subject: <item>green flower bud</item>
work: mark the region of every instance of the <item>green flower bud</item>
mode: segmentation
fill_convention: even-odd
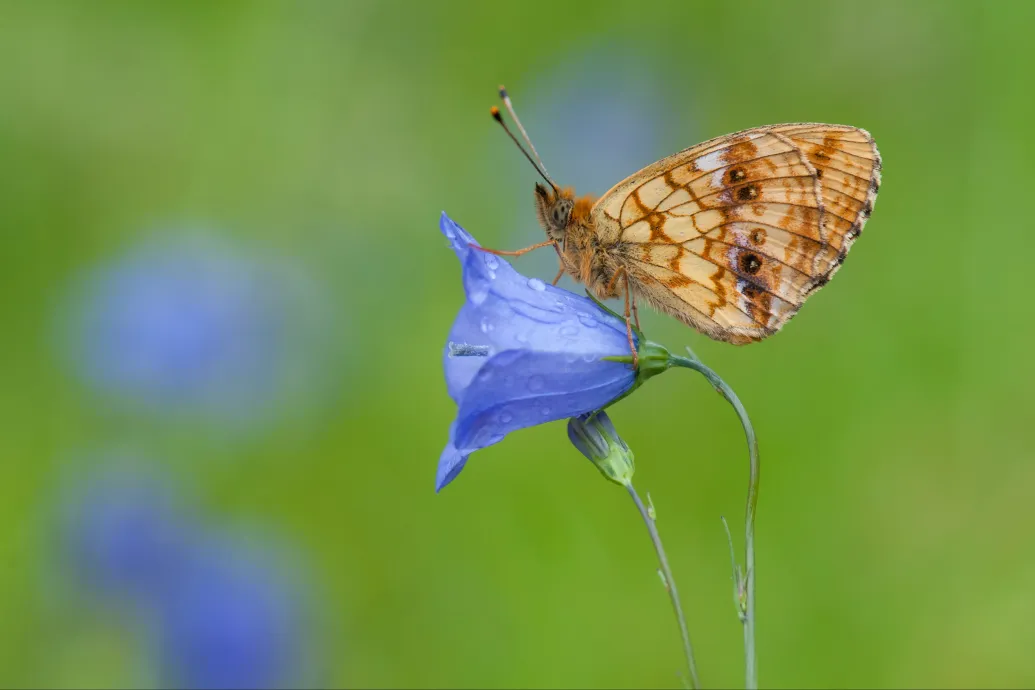
[[[618,434],[612,422],[604,411],[598,411],[570,419],[568,425],[569,438],[575,447],[594,464],[607,479],[622,486],[630,486],[635,469],[634,454]]]

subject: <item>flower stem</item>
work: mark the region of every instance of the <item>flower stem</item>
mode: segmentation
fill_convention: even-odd
[[[625,485],[642,517],[646,525],[656,552],[665,582],[665,587],[669,594],[680,629],[686,658],[690,675],[691,688],[695,689],[700,687],[694,656],[686,622],[680,602],[676,586],[661,539],[653,519],[630,481]]]
[[[757,441],[753,427],[746,411],[736,394],[715,372],[705,365],[687,348],[690,357],[670,356],[671,365],[692,369],[704,375],[713,386],[734,408],[744,429],[749,451],[749,481],[746,505],[745,534],[745,571],[736,584],[739,594],[741,610],[740,615],[743,625],[745,656],[745,685],[748,690],[757,690],[758,682],[755,643],[755,562],[754,545],[755,523],[760,470]]]

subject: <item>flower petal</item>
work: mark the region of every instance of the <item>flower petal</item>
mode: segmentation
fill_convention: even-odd
[[[472,245],[478,246],[477,241],[468,233],[463,228],[457,224],[443,211],[440,217],[440,229],[449,241],[451,246],[454,250],[461,261],[464,260],[469,252],[469,246]]]
[[[454,442],[454,434],[456,426],[455,420],[450,427],[449,440],[441,455],[436,476],[435,489],[437,493],[454,479],[460,472],[466,463],[468,454],[458,452]]]
[[[565,345],[591,343],[599,341],[598,334],[590,329],[600,328],[618,334],[624,339],[626,328],[624,320],[609,314],[588,298],[547,284],[536,278],[529,278],[517,272],[508,262],[488,253],[469,248],[478,244],[469,234],[443,213],[440,225],[462,264],[465,289],[471,302],[479,307],[492,294],[510,308],[500,311],[498,305],[486,305],[486,325],[499,326],[494,320],[506,320],[516,313],[532,321],[531,325],[556,324],[565,326],[559,341],[546,332],[540,343],[529,343],[532,347],[559,350],[569,350]],[[513,343],[500,343],[500,349],[514,347]],[[497,334],[495,338],[500,339],[502,334]],[[507,329],[508,334],[515,329]]]
[[[508,350],[495,355],[482,367],[462,397],[455,427],[455,446],[468,453],[499,441],[508,433],[526,427],[583,414],[603,407],[627,391],[635,382],[635,373],[629,364],[601,360],[598,355],[579,356],[566,353],[547,353],[518,350]]]
[[[620,356],[629,354],[628,340],[622,321],[620,330],[609,320],[598,319],[599,313],[610,318],[595,305],[574,312],[565,307],[559,307],[556,312],[545,312],[522,301],[508,301],[491,292],[481,304],[474,305],[469,302],[462,307],[452,328],[443,355],[443,366],[449,394],[458,405],[466,388],[488,359],[474,356],[459,357],[451,353],[449,344],[486,346],[490,357],[503,350],[524,350],[536,352],[556,352],[582,357]]]
[[[458,314],[449,335],[443,354],[443,368],[449,395],[458,405],[464,391],[480,369],[497,350],[487,332],[482,330],[479,325],[481,318],[478,308],[466,302]],[[451,350],[451,345],[455,347],[464,345],[475,346],[487,346],[489,350],[486,356],[456,356]]]

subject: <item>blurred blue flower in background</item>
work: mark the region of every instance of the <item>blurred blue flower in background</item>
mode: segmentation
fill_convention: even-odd
[[[632,388],[637,376],[631,365],[603,359],[631,355],[625,322],[601,309],[591,300],[519,274],[509,263],[491,254],[470,248],[478,242],[443,213],[440,225],[462,265],[466,301],[452,326],[442,361],[449,394],[459,407],[438,467],[435,490],[440,490],[459,474],[471,452],[497,443],[514,430],[579,415],[603,407]]]
[[[263,259],[232,245],[203,235],[191,234],[170,237],[160,236],[93,270],[77,288],[62,343],[81,376],[96,391],[129,402],[135,409],[142,406],[156,411],[188,411],[217,417],[220,421],[249,420],[271,410],[312,381],[320,347],[322,317],[313,312],[322,303],[312,286],[289,261]]]
[[[210,539],[196,547],[180,572],[180,577],[161,602],[161,609],[157,618],[160,674],[166,684],[184,688],[264,688],[297,686],[308,644],[298,591],[269,555],[245,548],[227,539]]]
[[[171,582],[178,578],[178,570],[187,557],[191,532],[197,528],[189,524],[185,511],[171,491],[153,474],[112,467],[87,478],[73,488],[61,506],[61,540],[75,579],[93,590],[112,596],[125,596],[153,600],[162,595]]]
[[[204,688],[250,688],[291,687],[307,682],[313,651],[309,613],[301,586],[281,563],[288,561],[262,537],[247,540],[202,527],[177,501],[172,486],[155,474],[143,474],[124,465],[106,469],[72,488],[63,503],[61,517],[63,560],[83,594],[103,594],[99,604],[110,611],[127,607],[135,613],[163,687]]]

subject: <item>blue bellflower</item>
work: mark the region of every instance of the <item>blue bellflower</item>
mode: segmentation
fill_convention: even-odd
[[[199,414],[219,422],[248,422],[265,419],[292,403],[316,381],[315,362],[321,358],[325,332],[321,327],[321,292],[302,272],[305,268],[280,257],[266,258],[256,251],[201,234],[185,232],[172,236],[160,235],[91,270],[78,283],[61,327],[62,345],[79,375],[95,391],[138,408],[166,415],[178,413]]]
[[[181,570],[181,577],[161,602],[160,633],[158,637],[160,674],[165,685],[184,688],[254,688],[297,687],[304,676],[304,651],[311,643],[306,634],[305,607],[295,582],[275,562],[277,554],[251,549],[225,538],[216,538],[198,545]]]
[[[84,587],[84,593],[99,592],[123,600],[148,621],[149,649],[164,687],[195,688],[247,688],[296,687],[307,678],[312,645],[308,603],[302,583],[281,563],[283,555],[264,540],[261,547],[236,535],[220,535],[189,516],[175,496],[171,486],[159,477],[116,468],[88,480],[71,490],[62,507],[62,545],[68,552],[67,567]]]
[[[114,466],[91,477],[80,478],[61,504],[61,543],[69,555],[67,566],[79,581],[99,592],[148,600],[160,596],[177,576],[179,567],[189,549],[190,535],[195,528],[185,516],[174,495],[158,476]]]
[[[270,308],[268,284],[261,281],[258,266],[220,245],[205,241],[182,240],[147,244],[92,272],[81,294],[77,358],[88,382],[105,392],[125,395],[146,404],[235,404],[261,399],[270,387],[270,370],[275,368],[278,342],[277,316]]]
[[[461,263],[466,300],[451,329],[442,360],[449,394],[458,406],[457,416],[450,429],[449,440],[441,456],[436,477],[436,492],[457,477],[471,452],[500,442],[509,432],[547,422],[574,417],[604,407],[633,388],[638,377],[630,364],[605,359],[631,355],[625,323],[589,299],[521,275],[506,261],[471,247],[479,245],[470,235],[443,213],[439,225]]]

